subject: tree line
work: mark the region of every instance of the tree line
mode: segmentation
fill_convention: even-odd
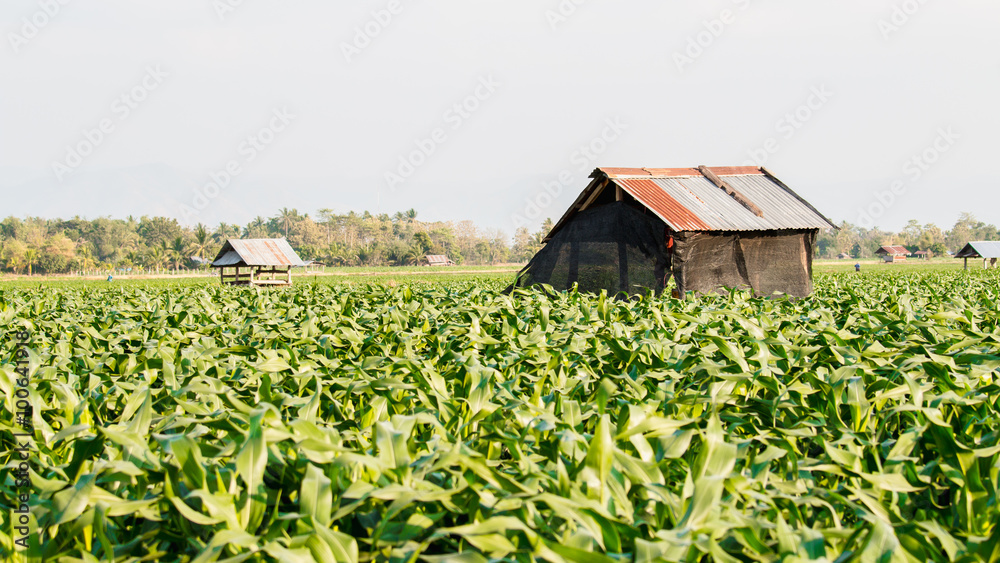
[[[23,218],[9,217],[0,222],[0,266],[5,272],[55,274],[95,270],[172,270],[205,268],[229,238],[286,238],[301,258],[335,266],[399,266],[420,264],[426,254],[444,254],[459,264],[480,265],[528,261],[541,247],[541,242],[553,225],[550,219],[536,233],[520,227],[511,238],[499,229],[481,229],[472,222],[420,222],[416,210],[374,215],[369,212],[340,214],[321,208],[314,216],[285,207],[269,218],[258,216],[245,225],[221,223],[213,227],[200,224],[193,227],[181,226],[176,219],[163,217],[72,219]],[[843,254],[856,258],[870,258],[881,245],[904,245],[912,251],[927,250],[934,256],[946,256],[949,251],[956,252],[970,240],[1000,240],[1000,232],[995,225],[984,223],[964,212],[950,231],[912,220],[900,233],[864,228],[844,222],[840,229],[821,232],[816,243],[816,258],[835,258]]]
[[[985,240],[1000,240],[1000,231],[995,225],[982,222],[970,213],[962,213],[953,227],[949,230],[944,230],[932,223],[921,225],[917,220],[910,220],[904,229],[898,232],[883,231],[876,227],[867,229],[845,222],[840,225],[840,230],[821,232],[816,241],[816,258],[836,258],[844,253],[854,259],[874,257],[877,250],[884,245],[899,245],[905,247],[912,252],[927,251],[930,257],[945,257],[950,252],[957,252],[970,241]]]
[[[286,238],[302,259],[334,266],[399,266],[420,264],[426,254],[444,254],[459,264],[479,265],[527,261],[541,246],[541,240],[551,227],[550,221],[536,234],[520,228],[512,241],[498,229],[480,229],[472,221],[449,222],[426,222],[418,220],[416,210],[401,211],[392,215],[350,212],[338,215],[329,209],[320,209],[315,216],[284,207],[271,217],[257,217],[245,225],[221,223],[213,227],[201,224],[191,227],[181,226],[176,219],[163,217],[72,219],[21,218],[9,217],[0,222],[0,269],[19,274],[57,274],[96,270],[133,270],[194,269],[207,267],[228,238]]]

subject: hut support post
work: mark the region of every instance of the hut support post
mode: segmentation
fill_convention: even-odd
[[[287,281],[288,285],[292,285],[291,268],[290,266],[286,271],[287,273]]]
[[[627,248],[624,242],[618,242],[619,258],[619,266],[620,286],[620,290],[628,293],[630,284],[629,282],[628,269],[628,261]]]
[[[964,259],[964,270],[968,270],[968,259],[966,256]]]

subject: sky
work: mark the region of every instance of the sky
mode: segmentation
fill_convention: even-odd
[[[501,0],[282,0],[3,0],[0,17],[0,215],[89,218],[158,215],[177,218],[184,225],[248,222],[287,206],[315,216],[319,210],[390,212],[414,208],[424,221],[466,220],[510,234],[520,225],[535,230],[547,216],[558,219],[581,192],[595,167],[670,167],[763,165],[832,220],[899,231],[910,219],[949,228],[963,211],[1000,225],[1000,168],[993,163],[1000,146],[1000,3],[984,0],[711,0],[705,1]]]

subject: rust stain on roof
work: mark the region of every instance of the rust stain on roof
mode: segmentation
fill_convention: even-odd
[[[666,222],[669,227],[677,231],[756,231],[802,229],[825,229],[838,227],[763,167],[749,166],[723,166],[695,168],[646,168],[608,167],[595,169],[590,177],[594,180],[567,211],[545,239],[550,238],[576,213],[588,207],[598,193],[609,182],[620,187]],[[752,203],[747,206],[741,200]]]
[[[595,174],[601,172],[611,178],[634,176],[644,177],[661,178],[703,176],[699,168],[638,168],[616,167],[598,168]],[[764,173],[759,167],[751,166],[730,166],[728,167],[708,167],[712,172],[719,176],[730,175],[763,175]]]
[[[623,176],[651,176],[645,169],[639,168],[600,168],[599,170],[611,178]]]
[[[891,245],[887,246],[883,246],[876,252],[881,252],[885,254],[896,256],[904,256],[910,253],[905,247],[898,245]]]
[[[285,239],[230,239],[223,246],[212,265],[218,267],[241,265],[246,266],[304,266],[303,262]]]
[[[615,182],[620,185],[634,197],[648,207],[669,225],[679,231],[702,231],[711,230],[711,227],[666,192],[659,186],[651,180],[635,179],[622,179]]]
[[[646,168],[645,170],[653,177],[663,178],[680,177],[700,176],[701,172],[696,168]]]
[[[709,167],[707,168],[718,176],[735,175],[750,175],[755,174],[764,175],[764,172],[759,167],[751,166],[739,166],[737,167]]]

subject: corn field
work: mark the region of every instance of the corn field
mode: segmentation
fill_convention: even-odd
[[[1000,327],[997,320],[1000,279],[994,272],[817,275],[815,295],[802,300],[760,299],[740,290],[682,301],[650,297],[621,302],[603,295],[519,290],[506,296],[499,281],[349,286],[302,284],[279,291],[202,284],[0,289],[0,320],[9,332],[0,346],[4,475],[0,479],[0,556],[49,561],[518,562],[789,561],[990,561],[1000,559]],[[28,549],[17,544],[16,421],[15,331],[26,332],[33,441]]]

